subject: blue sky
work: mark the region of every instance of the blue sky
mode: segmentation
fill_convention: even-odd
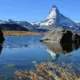
[[[51,7],[54,5],[56,5],[61,13],[75,21],[80,21],[80,0],[0,0],[0,20],[5,20],[9,19],[18,20],[33,21],[41,21],[46,19],[46,17],[50,11]]]

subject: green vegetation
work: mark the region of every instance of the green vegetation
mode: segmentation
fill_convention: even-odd
[[[14,67],[16,65],[14,64],[8,64],[8,67]]]

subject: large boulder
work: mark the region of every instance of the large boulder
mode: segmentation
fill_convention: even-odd
[[[48,41],[52,41],[58,43],[69,43],[76,42],[80,42],[80,37],[79,33],[73,31],[68,29],[56,28],[55,28],[51,31],[50,31],[47,33],[46,34],[41,40],[41,41],[45,41],[43,42]]]
[[[0,28],[0,42],[1,44],[4,40],[3,34]]]

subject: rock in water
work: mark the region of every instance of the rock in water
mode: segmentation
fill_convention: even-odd
[[[0,42],[1,44],[4,40],[3,34],[1,28],[0,30]]]
[[[66,43],[79,42],[80,44],[80,37],[79,33],[77,33],[73,31],[68,29],[56,28],[51,31],[45,34],[47,35],[43,36],[45,37],[40,40],[45,42],[46,41],[51,41],[59,43],[61,42],[62,43]]]

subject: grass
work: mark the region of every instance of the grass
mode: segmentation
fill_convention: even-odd
[[[72,66],[71,67],[72,63],[70,64],[66,64],[62,62],[61,61],[61,65],[57,64],[53,62],[42,62],[42,63],[38,65],[39,64],[35,64],[36,66],[36,70],[34,71],[23,71],[19,70],[21,71],[17,70],[15,73],[15,80],[80,80],[80,68],[76,68]]]
[[[37,32],[25,31],[2,31],[4,36],[21,36],[34,35],[41,35],[43,33]]]

